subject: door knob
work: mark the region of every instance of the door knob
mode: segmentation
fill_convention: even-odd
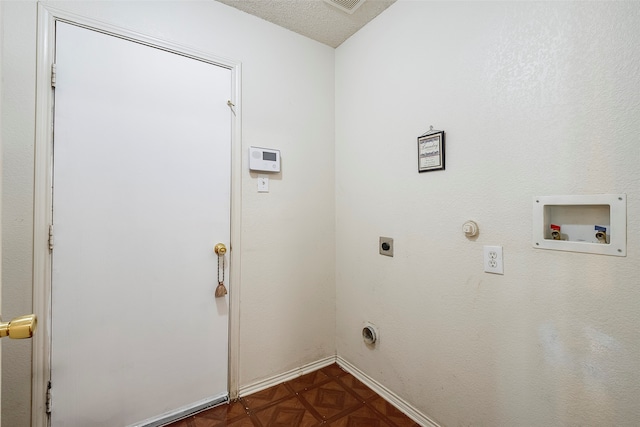
[[[37,317],[33,314],[30,315],[20,316],[8,322],[0,322],[0,338],[8,336],[13,339],[23,339],[32,337],[37,325]]]
[[[219,255],[219,256],[223,256],[226,252],[227,251],[226,247],[223,243],[219,243],[215,245],[214,248],[215,253]]]
[[[218,285],[215,291],[215,298],[223,297],[227,294],[227,290],[224,284],[225,262],[224,256],[227,250],[225,245],[223,243],[219,243],[214,246],[214,250],[218,257],[218,267],[217,271],[218,279]],[[221,270],[220,267],[220,261],[222,258],[222,277],[220,274]]]

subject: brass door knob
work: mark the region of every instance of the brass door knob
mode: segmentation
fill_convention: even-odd
[[[214,248],[215,253],[219,255],[219,256],[223,256],[226,252],[227,251],[226,247],[223,243],[219,243],[215,245]]]
[[[32,337],[37,325],[37,317],[33,314],[22,316],[13,319],[9,322],[0,322],[0,338],[8,336],[13,339],[23,339]]]

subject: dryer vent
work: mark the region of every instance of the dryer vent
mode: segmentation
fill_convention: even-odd
[[[323,0],[327,3],[349,14],[353,14],[366,0]]]

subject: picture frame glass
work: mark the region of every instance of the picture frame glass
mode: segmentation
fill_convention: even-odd
[[[419,172],[444,169],[444,132],[436,132],[418,137],[418,148]]]

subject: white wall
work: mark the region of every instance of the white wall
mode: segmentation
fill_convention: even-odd
[[[243,125],[243,157],[251,144],[282,149],[282,173],[271,178],[269,194],[257,194],[255,177],[250,174],[243,158],[242,231],[240,384],[245,385],[334,354],[335,304],[334,251],[334,50],[328,47],[214,1],[146,2],[77,2],[49,3],[74,13],[224,57],[242,61]],[[32,1],[2,2],[4,38],[2,53],[4,170],[3,207],[3,316],[8,317],[31,312],[31,274],[36,41],[36,3]],[[30,341],[4,345],[3,372],[3,423],[15,427],[29,426],[30,378]]]
[[[640,417],[640,336],[638,308],[640,304],[640,140],[640,3],[421,2],[400,0],[336,50],[337,351],[342,356],[442,425],[532,426],[571,425],[636,425]],[[540,195],[620,193],[628,194],[628,257],[615,257],[532,249],[532,196]],[[447,131],[446,171],[417,174],[417,137],[432,126]],[[482,245],[504,246],[504,276],[482,273]],[[366,348],[359,334],[364,320],[378,325],[381,339],[375,349]],[[395,258],[384,257],[377,254],[378,236],[395,238]],[[465,238],[460,227],[469,218],[478,221],[481,233],[475,241]]]
[[[336,50],[334,101],[334,50],[215,2],[64,3],[70,11],[243,62],[243,152],[251,144],[283,149],[283,174],[272,181],[270,194],[255,193],[255,178],[243,170],[243,188],[240,382],[244,385],[332,354],[336,345],[338,353],[443,425],[630,425],[640,418],[640,333],[638,329],[640,233],[640,92],[640,9],[638,3],[492,3],[424,2],[400,0]],[[36,6],[34,1],[2,2],[3,148],[3,314],[6,318],[30,311],[35,80]],[[531,247],[531,199],[534,195],[612,193],[628,194],[628,256],[624,258],[536,250]],[[16,427],[29,426],[29,341],[13,342],[3,347],[3,422]],[[447,130],[447,170],[417,174],[416,137],[431,126]],[[504,245],[505,276],[482,273],[482,245]],[[381,340],[373,351],[361,343],[360,328],[367,319],[380,327]],[[377,238],[382,235],[395,237],[395,258],[377,255]],[[461,224],[469,218],[479,222],[482,234],[471,242],[462,235]],[[334,267],[336,263],[337,323],[334,347]]]

